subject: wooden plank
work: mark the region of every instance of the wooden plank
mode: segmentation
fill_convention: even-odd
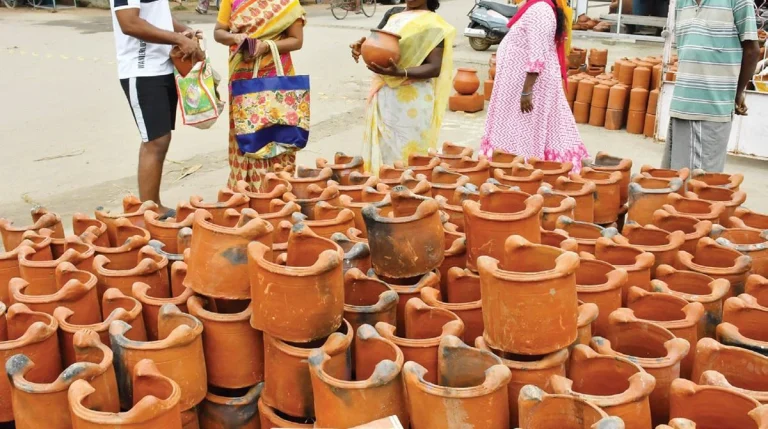
[[[621,17],[621,21],[622,25],[636,25],[657,27],[662,28],[666,26],[667,18],[661,17],[645,16],[641,16],[622,14]],[[618,20],[618,14],[606,14],[600,16],[600,20],[615,22]]]

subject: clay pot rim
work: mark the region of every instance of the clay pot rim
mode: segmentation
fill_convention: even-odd
[[[205,397],[205,400],[214,404],[229,406],[242,406],[254,404],[261,395],[264,386],[264,382],[260,382],[252,387],[243,395],[238,397],[230,397],[217,395],[208,390]]]
[[[417,222],[435,216],[440,217],[438,203],[432,198],[425,198],[419,205],[414,214],[409,216],[389,217],[381,216],[380,212],[382,208],[393,205],[385,196],[385,200],[371,204],[363,209],[362,213],[365,218],[369,219],[373,222],[387,224],[403,224]]]
[[[673,251],[680,248],[685,242],[685,232],[679,231],[669,232],[653,225],[641,226],[631,221],[625,224],[623,234],[612,237],[614,241],[624,242],[637,248],[652,253],[657,252],[657,253]],[[634,232],[641,232],[644,234],[654,233],[658,234],[665,233],[668,240],[667,244],[653,245],[645,245],[632,243],[627,235],[630,235]]]
[[[754,216],[765,217],[766,215],[752,211],[743,207],[737,207],[735,210],[733,215],[728,219],[733,227],[738,227],[748,229],[753,229],[761,231],[764,230],[761,228],[753,227],[747,224],[743,219],[745,217],[750,217]]]
[[[25,232],[26,239],[25,237],[14,249],[0,251],[0,263],[7,261],[17,264],[19,252],[23,246],[31,247],[33,250],[38,251],[50,246],[52,242],[52,237],[48,236],[42,236],[35,234],[35,239],[39,240],[38,242],[34,242]]]
[[[141,248],[139,252],[140,259],[135,266],[129,269],[122,270],[120,269],[115,270],[105,267],[112,262],[104,255],[97,255],[94,259],[93,266],[98,276],[107,277],[126,277],[143,276],[148,275],[165,270],[168,264],[168,259],[164,256],[159,254],[150,246],[146,245]]]
[[[519,283],[539,282],[553,280],[573,275],[575,276],[575,271],[578,267],[580,262],[579,256],[576,253],[549,246],[538,244],[529,243],[524,246],[540,248],[545,246],[550,252],[559,251],[559,255],[554,260],[554,267],[548,270],[533,272],[519,272],[506,270],[499,267],[501,262],[492,257],[483,255],[478,258],[476,264],[482,280],[483,274],[492,276],[498,280]],[[507,239],[505,246],[505,252],[508,256],[510,251],[506,250],[509,246],[506,245],[512,239],[516,237],[523,238],[519,236],[512,236]]]
[[[699,264],[694,262],[695,257],[686,251],[680,250],[677,255],[677,262],[687,269],[692,271],[696,271],[713,277],[717,277],[739,275],[745,273],[751,269],[752,263],[751,258],[735,250],[723,246],[723,249],[739,254],[734,259],[732,267],[711,267]],[[702,247],[712,247],[712,245],[721,246],[706,236],[699,241],[697,250]]]
[[[305,204],[309,204],[336,199],[341,195],[337,187],[333,186],[322,188],[315,184],[310,184],[307,188],[312,193],[317,195],[316,197],[308,198],[300,198],[292,192],[286,192],[283,196],[283,200],[286,202],[294,202],[300,205]],[[320,192],[313,192],[318,190]],[[317,189],[313,189],[314,186]]]
[[[261,193],[250,191],[250,184],[242,180],[237,181],[235,185],[234,191],[242,194],[246,196],[250,199],[261,200],[268,199],[266,200],[278,199],[286,192],[290,192],[292,189],[292,185],[286,180],[278,178],[277,174],[270,172],[264,176],[263,181],[269,182],[274,181],[278,181],[279,183],[273,187],[271,191],[263,193]]]
[[[737,390],[723,387],[698,384],[686,379],[678,378],[673,380],[670,386],[670,397],[675,396],[684,395],[688,397],[694,396],[703,391],[716,391],[731,397],[731,401],[728,401],[729,405],[736,398],[746,402],[750,402],[753,406],[752,409],[760,407],[762,405],[757,400]]]
[[[740,294],[740,295],[726,299],[723,304],[723,314],[725,314],[726,310],[733,311],[757,311],[768,314],[768,307],[765,307],[759,304],[756,298],[751,295],[744,293]]]
[[[726,208],[729,208],[739,206],[745,202],[747,198],[747,194],[743,191],[730,189],[728,188],[716,186],[712,186],[697,180],[691,179],[688,181],[688,185],[694,189],[687,194],[695,194],[697,198],[705,201],[716,202],[721,202],[725,204]],[[707,192],[722,193],[730,195],[730,199],[726,200],[715,200],[706,198],[699,196],[699,192]]]
[[[390,341],[399,347],[418,348],[424,348],[437,347],[444,336],[449,335],[462,336],[464,329],[463,321],[457,315],[453,314],[455,319],[445,323],[442,328],[442,332],[439,336],[425,339],[414,339],[402,337],[395,335],[396,327],[384,322],[380,322],[376,323],[375,329],[381,336]],[[448,310],[440,309],[442,311],[448,312]]]
[[[180,221],[171,222],[159,220],[161,214],[151,211],[144,212],[144,222],[147,229],[151,228],[164,229],[180,229],[184,227],[192,227],[194,220],[194,213],[189,213],[186,218]]]
[[[764,362],[768,360],[768,358],[762,354],[755,351],[740,347],[723,344],[712,338],[704,337],[697,342],[695,353],[699,362],[708,362],[717,358],[717,355],[721,353],[726,353],[730,355],[735,354],[739,354],[744,355],[744,359],[753,359]],[[737,387],[733,387],[736,389],[741,389]]]
[[[582,159],[582,167],[589,167],[597,171],[616,171],[627,172],[631,170],[633,163],[632,159],[615,157],[603,151],[599,151],[594,158],[586,158]],[[598,164],[598,162],[607,160],[618,160],[617,165]]]
[[[272,252],[272,248],[265,245],[257,241],[252,241],[248,244],[247,251],[249,261],[253,262],[261,269],[275,275],[286,277],[307,277],[330,273],[343,264],[344,252],[338,244],[330,240],[317,236],[316,238],[330,241],[336,248],[336,250],[328,249],[324,250],[317,255],[317,258],[312,265],[303,267],[282,265],[269,261],[265,257],[267,254]]]
[[[55,259],[39,261],[28,259],[29,256],[38,252],[33,247],[26,245],[19,245],[17,248],[18,263],[20,267],[36,268],[41,269],[54,269],[59,265],[66,262],[78,264],[94,256],[96,251],[93,245],[81,241],[75,237],[71,237],[68,241],[79,245],[86,246],[87,250],[84,252],[79,252],[78,250],[71,248],[66,249],[62,255]]]
[[[663,299],[679,301],[678,303],[682,305],[680,310],[685,316],[683,319],[660,321],[638,318],[636,320],[656,324],[672,332],[676,330],[686,329],[698,324],[706,312],[705,308],[701,302],[690,302],[679,296],[674,294],[662,292],[650,292],[644,289],[632,285],[629,290],[627,296],[627,304],[628,306],[637,301],[644,299]],[[691,344],[691,349],[695,346]]]
[[[421,289],[420,298],[428,305],[433,307],[440,308],[456,313],[458,312],[475,311],[482,309],[482,301],[481,299],[474,301],[458,303],[452,303],[441,301],[437,297],[440,291],[431,287],[426,287]]]
[[[593,427],[599,429],[601,423],[604,419],[609,418],[608,414],[599,407],[580,397],[566,394],[553,394],[547,393],[536,385],[526,384],[521,388],[518,400],[518,404],[525,402],[534,402],[539,405],[548,399],[559,399],[576,402],[582,406],[590,409],[602,418]]]
[[[530,218],[541,211],[543,205],[544,197],[538,194],[528,196],[524,202],[525,206],[523,210],[515,212],[494,212],[486,211],[481,209],[481,202],[466,200],[462,202],[462,206],[466,221],[472,216],[484,221],[495,222],[508,222],[521,220]]]
[[[644,369],[660,369],[667,368],[679,363],[689,353],[690,345],[687,340],[675,336],[672,332],[656,323],[635,318],[631,310],[627,309],[630,310],[623,313],[631,316],[631,320],[627,320],[627,323],[634,323],[646,326],[641,330],[653,329],[666,335],[669,338],[662,344],[667,351],[666,356],[650,358],[646,358],[628,355],[620,352],[613,349],[610,340],[603,337],[597,336],[591,337],[590,346],[600,354],[612,356],[621,356],[636,363]],[[614,315],[625,309],[619,309],[611,313],[610,324],[614,324]]]
[[[759,349],[763,350],[768,349],[768,342],[758,340],[747,337],[740,333],[739,327],[727,322],[723,322],[718,325],[716,329],[716,336],[719,341],[726,345],[742,347],[746,347],[750,350]]]
[[[110,348],[101,342],[97,333],[86,329],[74,334],[74,348],[92,348],[99,349],[102,353],[102,359],[100,363],[95,363],[79,361],[70,365],[62,371],[54,381],[49,383],[36,383],[26,379],[27,373],[35,367],[35,363],[24,354],[16,354],[9,359],[6,364],[7,373],[13,387],[29,394],[49,394],[66,391],[74,381],[81,379],[86,380],[92,380],[102,375],[112,368],[113,354]]]
[[[655,291],[657,290],[677,296],[684,299],[689,302],[698,302],[704,304],[720,301],[730,290],[730,283],[728,280],[720,278],[721,279],[715,279],[707,283],[706,285],[711,292],[709,294],[703,295],[689,294],[677,291],[671,288],[667,282],[657,279],[651,280],[651,288]],[[712,279],[707,275],[691,271],[682,271],[686,273],[699,274],[705,277]]]
[[[4,230],[11,233],[24,233],[29,231],[34,232],[44,228],[54,226],[61,223],[61,217],[55,213],[45,211],[45,213],[36,221],[29,225],[18,227],[13,225],[13,221],[4,218],[0,218],[0,230]]]
[[[595,170],[589,167],[584,167],[579,174],[571,173],[568,177],[574,181],[580,181],[584,182],[589,181],[595,183],[596,186],[608,186],[617,184],[622,178],[621,172],[617,171],[610,172]],[[599,177],[605,177],[603,178],[587,178],[586,175],[595,175]]]
[[[166,244],[158,240],[153,239],[147,244],[154,249],[156,253],[168,259],[171,265],[176,262],[183,262],[184,258],[183,254],[177,254],[166,252],[164,249]],[[179,236],[184,232],[188,235],[186,236],[191,238],[192,228],[188,227],[184,227],[179,232]]]
[[[134,327],[123,321],[114,321],[109,328],[109,335],[111,343],[127,349],[146,351],[153,351],[171,349],[177,349],[191,344],[202,337],[203,325],[201,321],[195,317],[186,313],[182,313],[174,304],[166,304],[161,307],[158,315],[158,319],[171,316],[186,319],[192,323],[192,327],[186,324],[181,323],[169,332],[168,336],[163,339],[143,341],[129,339],[124,335]]]
[[[180,295],[175,297],[163,298],[153,297],[147,294],[151,287],[151,286],[143,282],[134,282],[131,289],[133,297],[139,301],[142,306],[160,307],[165,304],[172,304],[178,306],[182,306],[187,304],[187,299],[193,297],[196,293],[191,289],[186,286],[184,292]]]
[[[600,238],[614,238],[620,235],[619,231],[613,227],[606,228],[596,224],[592,223],[574,220],[567,216],[559,216],[556,222],[556,228],[564,231],[568,234],[568,238],[572,239],[579,243],[594,246]],[[573,225],[580,226],[586,228],[591,228],[600,232],[601,237],[591,238],[573,237],[570,228]]]
[[[477,71],[475,68],[467,67],[460,67],[456,69],[458,72],[462,72],[477,73]]]
[[[551,375],[550,380],[553,391],[583,399],[601,408],[615,407],[629,403],[640,401],[650,395],[654,388],[656,383],[655,377],[641,369],[640,372],[636,373],[629,377],[629,386],[624,392],[614,395],[601,396],[585,394],[572,390],[572,381],[564,377],[557,375]],[[610,359],[616,359],[616,357],[610,356],[605,356]]]
[[[345,192],[361,192],[364,188],[369,187],[375,187],[379,182],[379,178],[376,176],[369,176],[365,182],[359,184],[345,185],[341,185],[340,183],[333,180],[327,180],[326,187],[333,186],[337,188],[341,194],[339,197],[346,195]]]
[[[441,152],[439,153],[433,148],[428,148],[428,155],[432,155],[436,156],[442,159],[460,159],[465,156],[471,157],[474,151],[471,147],[456,144],[448,142],[444,142],[441,148]],[[454,154],[447,153],[446,150],[450,148],[452,148],[452,150],[458,152]]]
[[[579,301],[577,320],[577,328],[580,329],[586,328],[587,326],[592,324],[597,318],[599,314],[599,308],[597,304],[586,302]]]
[[[439,210],[447,211],[445,212],[459,213],[463,214],[463,206],[459,205],[451,204],[449,203],[447,198],[442,195],[437,195],[433,197],[438,203]]]
[[[321,168],[318,176],[306,177],[297,177],[285,171],[276,172],[277,178],[285,180],[293,186],[293,183],[311,184],[312,183],[324,183],[332,177],[333,173],[332,169],[326,166],[327,167]],[[297,165],[296,174],[298,174],[299,169]]]
[[[651,194],[658,195],[676,192],[683,188],[684,182],[678,178],[672,178],[669,182],[659,178],[640,175],[634,175],[632,178],[628,186],[629,195],[637,197],[638,195]],[[667,182],[668,186],[664,188],[647,188],[643,186],[642,182],[647,180],[658,180]]]
[[[725,389],[739,393],[755,400],[762,404],[768,401],[768,392],[745,389],[737,387],[731,384],[723,374],[714,370],[708,370],[703,372],[699,381],[700,385],[717,387],[721,387]]]
[[[502,169],[497,169],[493,171],[493,178],[504,184],[504,182],[535,182],[544,179],[544,172],[541,170],[535,170],[523,168],[518,168],[522,165],[513,163],[513,173],[525,171],[530,173],[526,176],[507,175]]]
[[[106,333],[111,323],[116,320],[121,320],[127,323],[133,320],[141,315],[141,309],[140,305],[136,307],[130,312],[122,308],[116,308],[101,322],[85,325],[72,324],[66,320],[75,313],[71,309],[64,307],[57,307],[52,314],[57,321],[60,329],[69,334],[74,334],[82,330],[87,329],[92,330],[98,333]]]
[[[363,390],[380,388],[394,382],[399,382],[404,364],[404,356],[400,348],[392,344],[394,348],[396,356],[394,361],[390,359],[381,359],[375,366],[375,368],[371,375],[365,380],[344,380],[333,377],[325,371],[325,364],[331,360],[331,356],[327,354],[323,348],[317,348],[311,351],[308,359],[309,369],[313,377],[317,377],[322,382],[330,386],[334,389],[353,390]],[[388,373],[380,374],[379,369],[382,364],[389,366],[393,364],[397,370],[390,369]]]
[[[581,257],[580,260],[580,264],[579,269],[589,265],[598,265],[607,266],[612,269],[605,274],[605,282],[598,284],[588,284],[584,285],[576,283],[577,294],[587,294],[602,293],[622,288],[628,280],[628,272],[623,268],[618,268],[607,262],[595,259],[589,259]]]
[[[655,257],[652,253],[641,250],[631,245],[616,243],[613,239],[606,237],[600,237],[595,242],[596,254],[598,248],[605,248],[607,253],[609,248],[622,247],[636,253],[635,259],[635,263],[631,265],[611,264],[618,268],[624,268],[628,273],[640,271],[651,268],[655,262]]]
[[[97,208],[94,213],[97,220],[99,220],[105,223],[101,218],[112,220],[118,220],[122,218],[141,217],[147,211],[155,211],[159,209],[159,207],[154,201],[143,201],[134,212],[124,213],[114,213],[107,211],[102,207]],[[128,194],[123,200],[123,204],[133,196]],[[139,203],[138,198],[134,197],[137,205]]]
[[[596,192],[596,184],[592,181],[575,181],[569,178],[570,177],[561,176],[556,179],[554,189],[556,192],[560,193],[576,198],[576,197],[585,196],[592,193]],[[561,188],[567,183],[575,183],[581,185],[581,189],[577,191],[573,191],[564,189]]]
[[[370,313],[379,313],[387,311],[395,307],[399,301],[399,294],[390,288],[390,290],[384,291],[379,294],[378,300],[375,304],[363,306],[358,305],[344,304],[344,312],[365,314]]]
[[[478,336],[475,340],[475,348],[488,351],[495,354],[502,362],[506,366],[511,369],[527,371],[537,371],[550,369],[565,365],[569,358],[570,354],[567,348],[562,349],[545,355],[539,360],[535,361],[517,361],[509,359],[496,355],[488,345],[483,336]]]
[[[714,225],[708,237],[715,239],[715,242],[721,245],[732,249],[742,253],[748,253],[762,251],[768,249],[768,230],[760,231],[750,228],[726,228],[720,225]],[[732,236],[730,239],[722,236],[730,233],[731,232],[739,232],[751,235],[755,235],[763,241],[759,243],[752,243],[744,244],[738,243],[732,240]]]
[[[133,423],[137,424],[151,421],[161,414],[171,411],[180,406],[181,390],[177,383],[161,374],[149,359],[143,359],[136,365],[142,365],[133,376],[134,381],[140,376],[161,380],[171,385],[171,394],[164,400],[153,395],[148,395],[140,400],[128,411],[116,413],[103,412],[91,410],[82,404],[83,399],[97,391],[86,380],[78,380],[73,383],[68,393],[70,409],[74,419],[80,419],[99,425],[120,425]],[[151,362],[151,366],[146,363]]]
[[[351,210],[347,208],[342,208],[338,213],[336,217],[332,219],[314,219],[316,220],[302,219],[299,223],[303,223],[311,229],[313,228],[327,228],[340,225],[346,223],[354,222],[355,218],[355,213]],[[326,202],[321,200],[318,204]]]
[[[34,311],[28,308],[25,304],[20,303],[16,303],[5,309],[5,315],[8,326],[12,321],[18,315],[23,314],[33,316],[47,321],[45,322],[39,320],[34,322],[29,325],[24,333],[15,339],[9,339],[5,341],[0,341],[0,351],[11,350],[17,349],[30,344],[42,343],[54,335],[55,335],[58,329],[58,322],[54,317],[46,313]]]
[[[279,201],[283,203],[281,208],[277,211],[272,212],[268,213],[257,213],[259,218],[267,221],[287,217],[296,212],[300,212],[301,208],[296,202],[292,201],[285,202],[284,200],[274,199],[270,202]]]
[[[492,366],[485,371],[486,378],[482,384],[470,387],[455,388],[453,387],[447,387],[432,383],[424,379],[424,375],[428,372],[425,368],[416,362],[412,361],[407,361],[403,367],[403,379],[406,386],[410,385],[431,396],[456,399],[472,399],[492,394],[502,389],[506,389],[512,377],[511,372],[507,367],[502,364],[497,364]]]
[[[334,171],[339,170],[346,170],[359,168],[363,166],[364,160],[362,156],[358,155],[352,156],[350,162],[346,163],[339,163],[338,160],[339,157],[348,157],[347,155],[341,152],[336,152],[334,155],[334,160],[332,164],[329,161],[322,157],[316,158],[315,163],[317,168],[320,169],[327,167]]]
[[[726,208],[725,204],[721,202],[714,202],[698,199],[686,198],[676,193],[672,193],[667,196],[668,202],[662,206],[662,209],[673,214],[683,214],[703,220],[717,221],[723,214]],[[700,206],[709,206],[708,212],[698,212],[700,213],[680,211],[678,208],[683,203],[696,204]]]
[[[543,171],[545,176],[557,176],[569,173],[574,167],[573,163],[568,161],[565,162],[551,161],[540,159],[536,157],[532,157],[527,159],[526,164],[530,165],[532,168],[537,169],[536,164],[547,164],[551,163],[560,164],[560,168],[548,170],[541,168],[537,168]]]
[[[694,169],[691,173],[690,177],[693,180],[699,181],[709,186],[717,186],[724,187],[728,189],[734,189],[739,187],[743,183],[744,177],[741,173],[733,173],[735,174],[723,173],[707,172],[701,169]],[[702,177],[727,177],[729,183],[722,185],[714,185],[707,183],[705,178],[702,181]]]
[[[668,220],[684,220],[693,223],[694,232],[686,233],[685,237],[686,241],[697,240],[705,236],[709,235],[714,224],[711,221],[698,219],[692,216],[680,214],[672,214],[663,209],[659,209],[653,212],[653,224],[664,230],[665,229],[661,224]]]
[[[402,37],[399,35],[395,33],[383,30],[377,29],[374,28],[374,29],[369,30],[373,33],[379,33],[388,35],[394,37],[398,40],[400,40]]]
[[[430,182],[433,189],[438,189],[453,190],[460,186],[467,185],[465,184],[469,183],[470,178],[464,175],[462,175],[449,171],[440,165],[438,165],[432,169],[432,178],[433,178]],[[436,174],[438,176],[443,175],[448,176],[452,176],[456,177],[456,181],[453,183],[439,183],[435,182],[435,178]]]
[[[346,328],[346,334],[341,334],[338,329],[326,338],[326,342],[318,348],[322,348],[331,356],[335,356],[346,351],[350,346],[354,336],[354,332],[351,325],[346,319],[342,319],[342,323]],[[273,337],[264,331],[264,342],[269,342],[271,346],[277,348],[280,352],[296,358],[307,359],[314,349],[297,347],[290,344],[280,339]],[[335,342],[331,341],[329,345],[328,339],[335,334],[342,337],[342,341]]]
[[[232,236],[254,240],[267,234],[272,234],[274,228],[270,223],[263,219],[253,210],[248,208],[242,210],[249,214],[254,216],[241,227],[227,227],[218,225],[212,222],[213,216],[207,210],[199,209],[195,211],[194,224],[193,230],[198,234],[202,233]]]
[[[139,249],[147,245],[151,240],[151,236],[148,230],[139,227],[135,227],[142,230],[144,234],[142,235],[136,235],[130,236],[122,245],[115,247],[104,247],[98,246],[87,240],[88,239],[94,239],[98,238],[97,236],[85,237],[85,241],[90,244],[95,248],[96,258],[100,255],[112,255],[125,253]]]
[[[348,195],[343,194],[339,196],[339,199],[342,207],[353,210],[361,210],[365,207],[373,203],[370,202],[356,201]]]
[[[468,157],[462,157],[462,162],[472,162],[476,165],[469,167],[461,168],[457,167],[453,167],[446,163],[442,163],[441,166],[449,171],[462,175],[469,173],[481,172],[490,168],[490,164],[488,160],[484,156],[480,155],[480,158],[476,161],[475,161]]]
[[[260,397],[257,405],[259,413],[259,416],[262,416],[269,421],[275,422],[281,426],[286,427],[293,427],[298,429],[303,428],[313,428],[315,424],[302,424],[288,421],[279,416],[274,412],[273,408],[268,405],[264,403],[263,398]]]
[[[90,275],[91,277],[85,284],[76,279],[72,279],[61,285],[57,291],[51,294],[39,295],[28,295],[23,292],[31,285],[26,280],[19,278],[12,278],[9,284],[9,291],[13,301],[29,305],[34,305],[58,303],[72,303],[80,299],[96,288],[96,277],[92,274],[84,271],[80,271]],[[60,267],[65,265],[63,263]]]
[[[658,168],[648,165],[641,166],[640,174],[647,175],[650,177],[653,177],[661,179],[670,179],[674,177],[677,177],[684,181],[688,179],[690,175],[690,169],[684,168],[677,170]],[[657,176],[653,173],[660,173],[669,174],[669,176]]]
[[[546,199],[547,197],[559,199],[559,203],[557,207],[547,207],[542,204],[541,212],[545,214],[554,214],[569,211],[576,208],[576,200],[572,197],[562,193],[552,191],[551,188],[542,186],[539,189],[537,193]]]

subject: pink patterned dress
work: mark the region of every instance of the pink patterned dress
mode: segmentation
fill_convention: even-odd
[[[553,8],[544,1],[531,6],[510,29],[500,45],[497,54],[497,73],[489,106],[484,136],[481,145],[481,151],[489,157],[494,148],[528,158],[535,157],[541,159],[561,162],[570,161],[574,164],[573,172],[580,171],[582,159],[588,157],[588,153],[581,139],[573,116],[569,108],[563,87],[555,41],[556,19]],[[535,72],[539,75],[534,85],[532,98],[533,112],[523,113],[519,104],[527,72]]]

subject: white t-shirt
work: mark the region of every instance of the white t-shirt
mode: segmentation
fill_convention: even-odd
[[[117,57],[119,79],[125,79],[134,77],[159,76],[173,73],[173,65],[170,59],[171,45],[149,43],[127,35],[123,33],[117,20],[115,12],[120,10],[134,8],[140,9],[140,17],[152,25],[162,30],[173,31],[173,22],[168,0],[110,0]]]

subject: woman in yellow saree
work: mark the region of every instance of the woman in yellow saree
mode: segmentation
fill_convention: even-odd
[[[295,74],[290,53],[302,48],[305,13],[298,0],[222,0],[213,37],[217,42],[230,48],[229,67],[230,90],[234,80],[276,76],[276,68],[267,43],[258,43],[255,54],[251,57],[246,44],[241,43],[247,38],[253,38],[261,41],[274,40],[280,54],[280,59],[286,76]],[[231,170],[227,184],[231,189],[237,181],[244,180],[258,189],[263,173],[271,170],[278,164],[285,166],[294,164],[296,147],[292,145],[275,142],[269,143],[253,153],[244,153],[240,150],[236,141],[232,116],[233,108],[233,101],[230,95],[229,112],[229,162]],[[306,109],[310,106],[297,106]],[[241,45],[246,49],[238,49]]]
[[[442,121],[450,94],[453,62],[453,43],[455,36],[455,29],[434,12],[439,6],[439,0],[407,0],[405,9],[393,8],[385,16],[379,28],[401,36],[400,43],[401,58],[399,62],[388,67],[368,66],[374,75],[366,110],[363,155],[366,161],[366,170],[377,173],[381,165],[391,164],[400,159],[406,160],[411,153],[426,154],[428,149],[436,147]],[[353,58],[359,62],[361,46],[365,38],[351,45]]]

